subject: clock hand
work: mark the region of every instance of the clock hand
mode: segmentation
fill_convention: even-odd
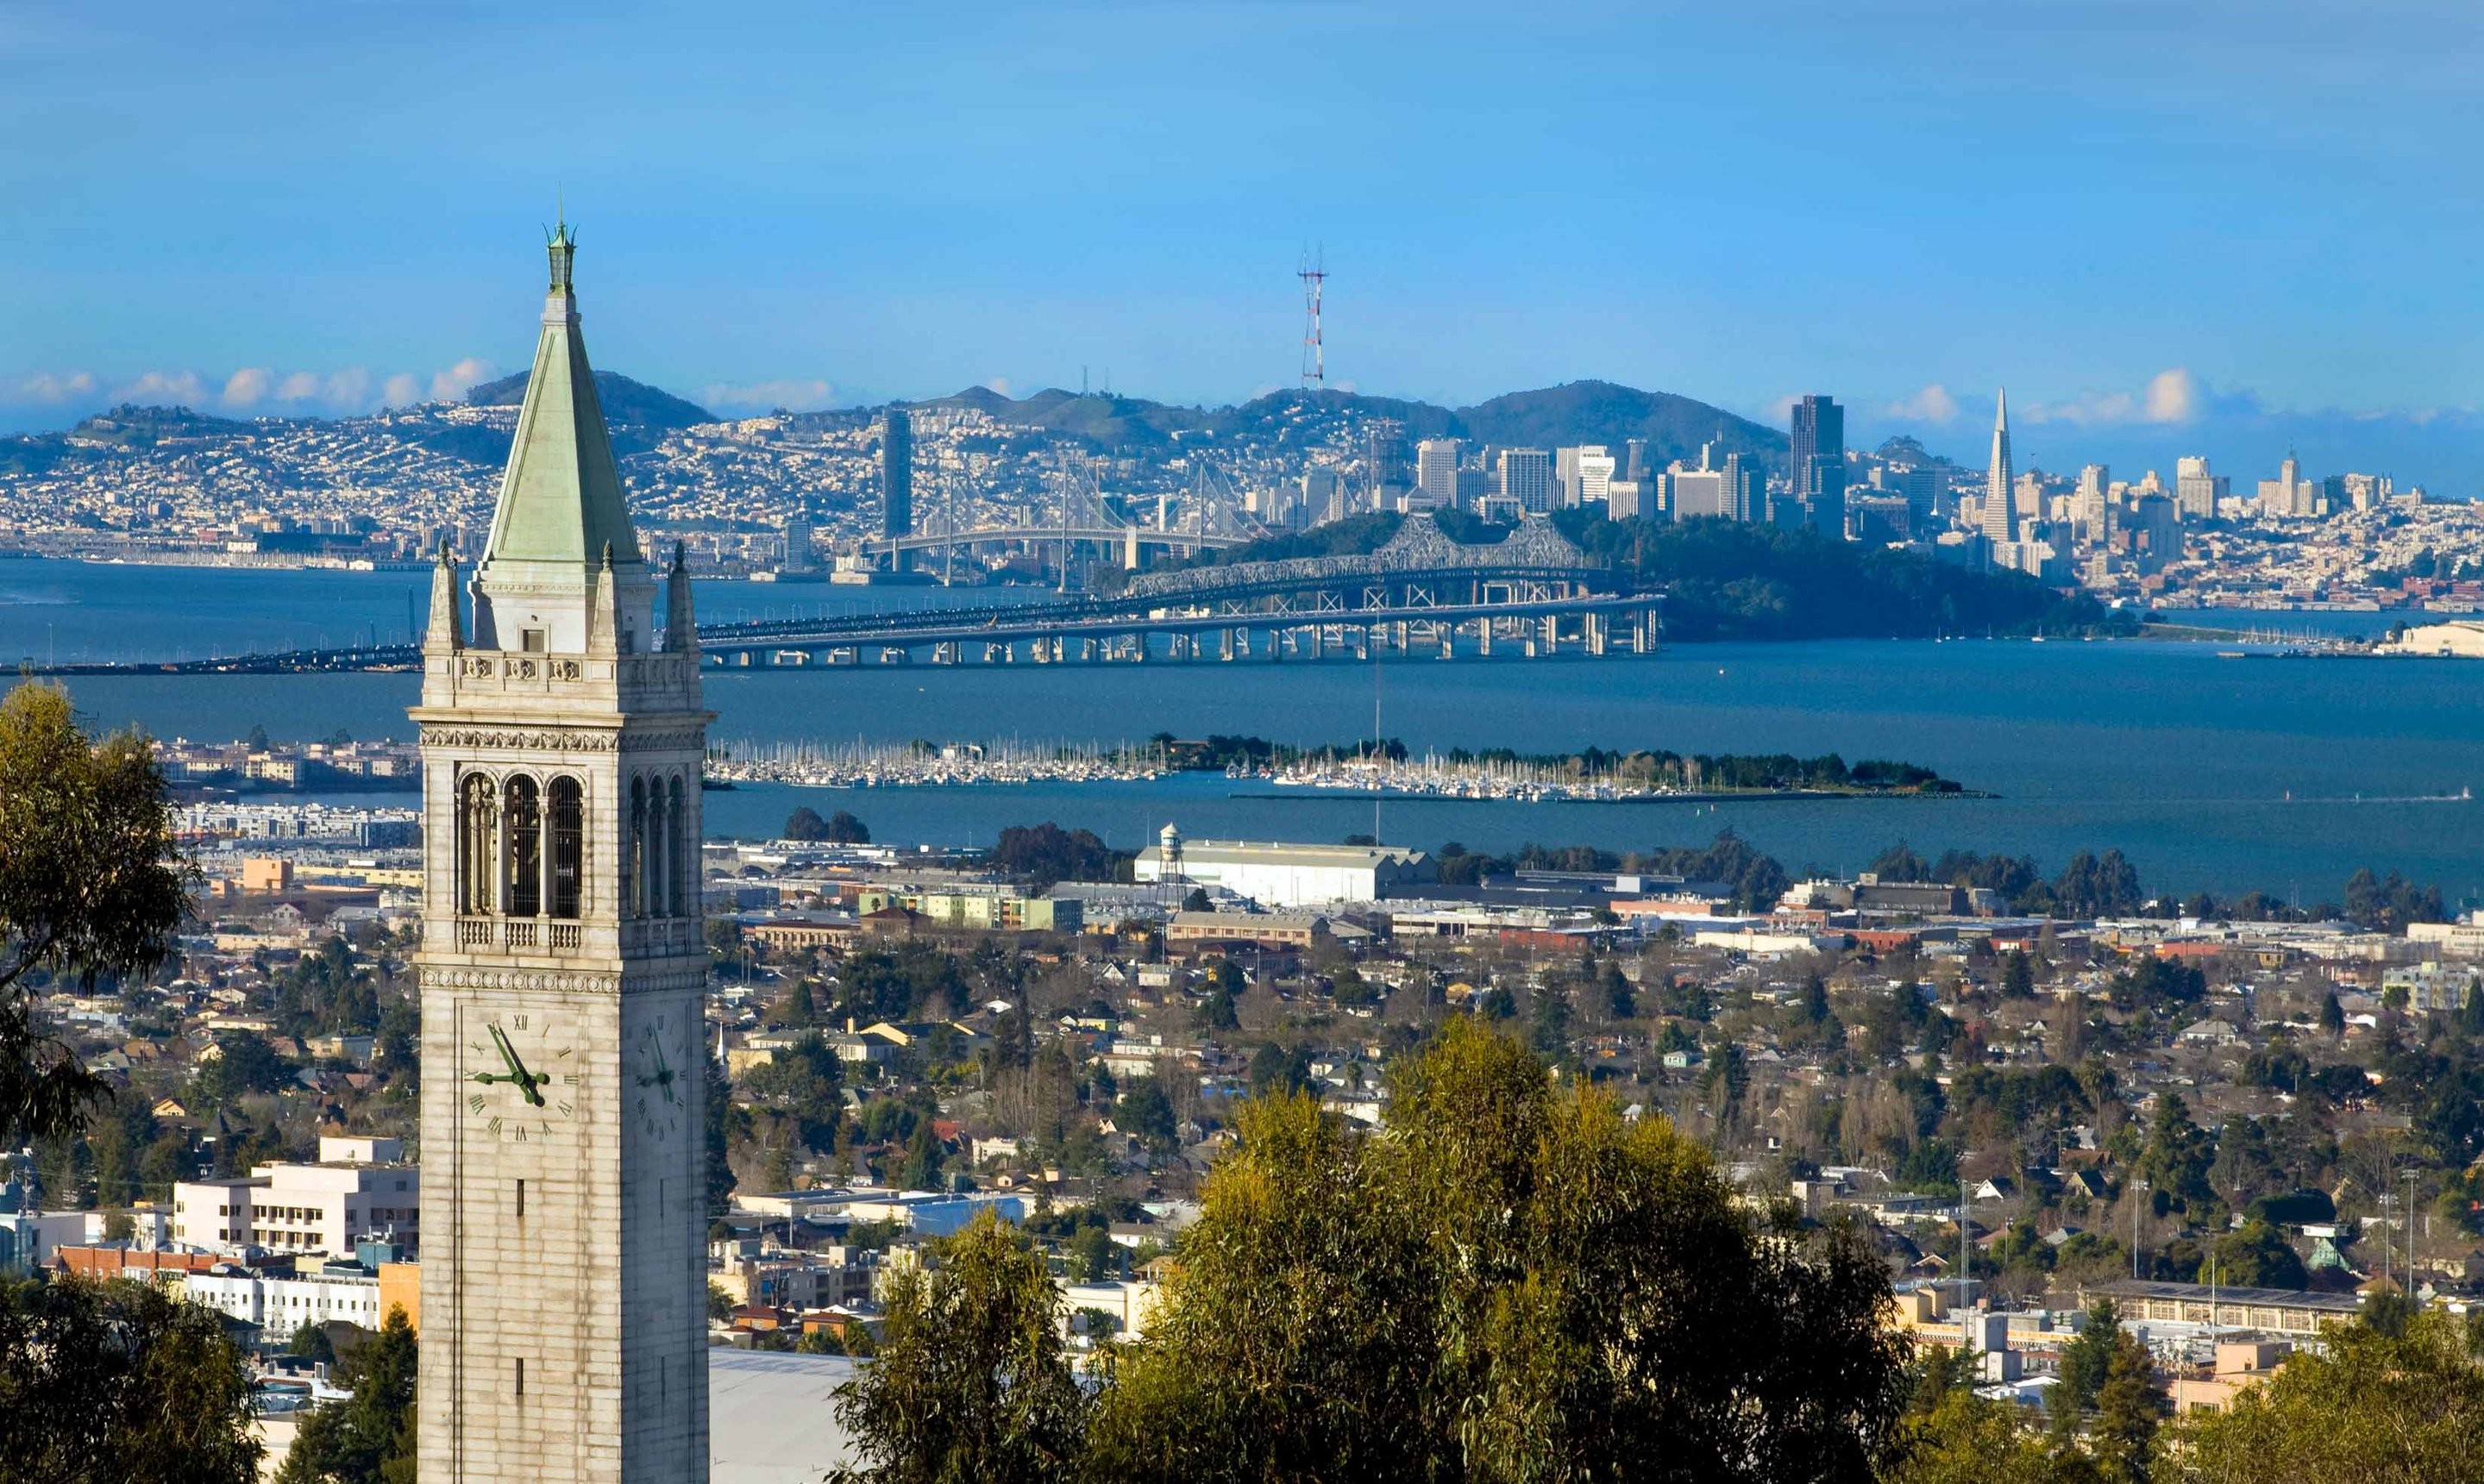
[[[500,1027],[494,1025],[490,1030],[512,1072],[507,1077],[495,1079],[507,1081],[517,1086],[529,1103],[539,1108],[545,1106],[545,1100],[538,1089],[546,1079],[530,1073],[516,1054],[513,1046]]]

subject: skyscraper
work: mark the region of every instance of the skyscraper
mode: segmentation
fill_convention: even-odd
[[[1626,439],[1621,477],[1632,481],[1644,483],[1652,478],[1656,472],[1649,461],[1648,452],[1648,440],[1641,438]]]
[[[1459,502],[1457,475],[1463,450],[1461,441],[1454,439],[1424,439],[1418,444],[1416,462],[1416,489],[1436,508],[1454,508]]]
[[[1590,445],[1559,447],[1555,451],[1554,475],[1558,507],[1569,508],[1604,503],[1606,499],[1606,487],[1613,476],[1617,464],[1605,445]]]
[[[444,550],[434,574],[418,725],[423,773],[424,908],[417,966],[421,1009],[422,1255],[418,1471],[423,1484],[591,1484],[706,1479],[709,1467],[705,1229],[701,771],[706,727],[689,575],[676,548],[658,639],[657,583],[637,546],[584,349],[572,282],[574,242],[564,225],[550,243],[551,279],[534,357],[483,560],[472,582],[472,638],[465,636],[453,560]]]
[[[1390,418],[1376,418],[1366,428],[1365,450],[1366,509],[1374,510],[1395,509],[1410,486],[1404,423]]]
[[[2014,540],[2016,527],[2012,507],[2014,477],[2007,415],[2005,388],[1999,394],[1991,445],[1981,526],[1982,533],[1990,541],[2000,543]]]
[[[2175,497],[2178,517],[2185,520],[2211,520],[2217,517],[2219,502],[2228,494],[2228,478],[2212,474],[2209,459],[2203,456],[2182,456],[2177,459]]]
[[[1803,505],[1805,522],[1837,538],[1846,532],[1846,470],[1842,406],[1824,394],[1806,394],[1792,409],[1790,473],[1794,496]]]
[[[1542,514],[1550,510],[1553,495],[1553,467],[1552,453],[1540,448],[1504,448],[1499,451],[1498,461],[1498,494],[1503,499],[1514,502],[1526,514]]]
[[[892,406],[884,412],[882,421],[880,484],[883,506],[882,536],[889,541],[902,540],[913,533],[911,496],[913,465],[910,416],[904,409]],[[891,567],[898,571],[911,570],[911,553],[901,550],[892,554]]]

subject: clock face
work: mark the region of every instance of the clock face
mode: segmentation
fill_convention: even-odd
[[[514,1146],[555,1141],[575,1129],[583,1072],[568,1028],[544,1012],[503,1011],[471,1018],[461,1056],[460,1077],[469,1121],[490,1137]]]
[[[684,1125],[697,1074],[689,1050],[689,1027],[686,1018],[669,1011],[653,1014],[641,1024],[633,1045],[627,1067],[630,1083],[625,1089],[644,1131],[652,1138],[669,1138]]]

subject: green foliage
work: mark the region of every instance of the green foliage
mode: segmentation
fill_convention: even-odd
[[[2245,1391],[2226,1413],[2188,1417],[2179,1429],[2183,1479],[2194,1484],[2360,1484],[2363,1481],[2474,1480],[2484,1466],[2484,1374],[2471,1360],[2462,1328],[2451,1316],[2436,1313],[2416,1318],[2394,1339],[2357,1324],[2333,1333],[2326,1355],[2298,1352],[2264,1384]]]
[[[886,949],[871,949],[850,954],[840,967],[836,1012],[866,1024],[884,1019],[898,1021],[925,1017],[966,1003],[972,997],[956,956],[929,942],[909,940]]]
[[[323,1326],[306,1320],[296,1328],[289,1339],[287,1346],[287,1354],[322,1363],[334,1363],[337,1359],[335,1347]]]
[[[1554,1087],[1523,1042],[1458,1018],[1395,1074],[1385,1138],[1358,1138],[1305,1093],[1260,1098],[1238,1112],[1239,1147],[1207,1179],[1202,1220],[1184,1233],[1180,1265],[1147,1338],[1123,1351],[1095,1429],[1097,1476],[1133,1480],[1860,1479],[1893,1435],[1904,1391],[1904,1344],[1880,1325],[1888,1290],[1876,1258],[1842,1230],[1810,1242],[1763,1236],[1706,1157],[1660,1119],[1626,1124],[1609,1095],[1582,1086]]]
[[[129,1281],[100,1283],[67,1277],[53,1282],[0,1280],[0,1479],[56,1484],[256,1484],[261,1449],[250,1433],[249,1378],[240,1353],[214,1310],[176,1302],[154,1287]]]
[[[834,1153],[837,1128],[845,1109],[842,1088],[845,1066],[820,1035],[813,1034],[776,1051],[770,1062],[751,1067],[742,1080],[752,1098],[769,1107],[782,1110],[795,1120],[803,1145],[818,1153]]]
[[[1117,880],[1133,853],[1114,850],[1089,829],[1063,830],[1057,823],[1047,823],[1033,826],[1010,826],[1003,829],[991,852],[992,863],[1007,874],[1024,878],[1031,890],[1043,891],[1063,880]]]
[[[1159,1154],[1170,1152],[1177,1141],[1176,1122],[1173,1103],[1159,1078],[1142,1075],[1120,1092],[1115,1116],[1116,1124],[1124,1132],[1141,1139]]]
[[[865,1463],[831,1473],[838,1484],[1045,1484],[1068,1476],[1082,1453],[1089,1402],[1066,1361],[1056,1327],[1061,1303],[1045,1259],[987,1210],[954,1236],[932,1245],[933,1268],[900,1267],[889,1275],[878,1359],[836,1397],[836,1412]]]
[[[1960,1385],[1944,1389],[1921,1415],[1908,1417],[1894,1462],[1878,1475],[1887,1484],[2087,1484],[2095,1477],[2081,1454],[2050,1448],[2026,1429],[2017,1405],[1977,1397],[1970,1388]]]
[[[871,837],[868,827],[850,811],[840,810],[824,820],[809,806],[799,806],[790,815],[783,828],[781,839],[806,843],[869,844]]]
[[[193,1081],[194,1093],[211,1105],[225,1105],[246,1094],[275,1093],[293,1077],[295,1067],[276,1053],[266,1039],[255,1032],[245,1030],[222,1032],[216,1037],[217,1056],[201,1061]]]
[[[354,1393],[348,1399],[320,1407],[304,1420],[275,1484],[416,1484],[417,1390],[418,1351],[416,1336],[402,1309],[392,1309],[378,1335],[357,1348],[339,1368],[338,1382]]]
[[[2142,954],[2131,966],[2114,977],[2110,992],[2114,1003],[2120,1008],[2148,1013],[2161,1013],[2198,1003],[2206,995],[2206,978],[2200,970],[2153,954]]]
[[[2344,908],[2347,916],[2374,931],[2394,934],[2402,931],[2407,924],[2444,922],[2449,920],[2441,889],[2436,885],[2419,889],[2394,870],[2382,878],[2366,868],[2358,871],[2344,886]]]
[[[1081,1282],[1100,1282],[1118,1275],[1120,1267],[1119,1254],[1106,1227],[1086,1225],[1080,1227],[1065,1246],[1071,1276]]]
[[[1710,518],[1681,522],[1606,521],[1587,511],[1564,511],[1554,517],[1555,526],[1591,554],[1613,561],[1666,593],[1665,628],[1675,639],[1785,639],[1837,637],[1926,637],[1945,634],[2068,633],[2130,627],[2130,623],[2085,595],[2065,597],[2024,574],[1966,568],[1909,552],[1830,539],[1814,530]]]
[[[2187,1211],[2207,1206],[2216,1199],[2207,1177],[2215,1153],[2215,1136],[2191,1121],[2187,1105],[2179,1094],[2169,1090],[2161,1093],[2135,1174],[2146,1182],[2157,1199],[2174,1208]]]
[[[2156,1435],[2166,1409],[2165,1391],[2156,1379],[2151,1359],[2145,1345],[2118,1328],[2112,1333],[2115,1340],[2096,1397],[2096,1415],[2090,1432],[2091,1450],[2109,1480],[2146,1484],[2151,1476]]]
[[[2219,1234],[2210,1248],[2217,1265],[2217,1282],[2227,1285],[2299,1290],[2308,1286],[2308,1275],[2301,1259],[2281,1232],[2264,1221],[2250,1221],[2240,1228]]]
[[[142,975],[171,956],[196,872],[178,850],[163,775],[147,740],[133,730],[93,742],[78,728],[68,693],[58,687],[26,681],[0,697],[0,1142],[75,1131],[110,1093],[66,1044],[38,1028],[28,976],[66,977],[92,990],[101,977]]]

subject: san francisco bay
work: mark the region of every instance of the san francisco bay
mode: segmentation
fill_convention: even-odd
[[[1762,801],[1647,806],[1392,799],[1379,805],[1379,833],[1399,842],[1505,850],[1529,841],[1626,849],[1696,842],[1729,827],[1796,868],[1856,869],[1890,842],[2030,854],[2051,869],[2078,850],[2123,850],[2150,887],[2331,898],[2362,865],[2440,883],[2453,899],[2484,893],[2479,804],[2456,796],[2484,779],[2484,664],[2405,659],[2230,657],[2236,645],[2137,640],[2042,643],[1973,640],[1675,645],[1647,660],[1298,665],[1226,663],[712,672],[707,690],[723,740],[1133,742],[1154,734],[1256,733],[1293,742],[1346,740],[1380,730],[1416,747],[1632,748],[1888,757],[1919,763],[1996,798]],[[0,657],[126,661],[404,636],[424,574],[188,568],[0,561]],[[1266,787],[1188,774],[1160,782],[827,791],[754,785],[709,796],[712,833],[766,836],[796,803],[852,809],[885,842],[987,843],[1006,824],[1052,820],[1134,847],[1171,819],[1192,834],[1318,841],[1374,829],[1373,803],[1339,797],[1268,798]],[[72,686],[92,720],[172,736],[408,737],[412,675],[87,677]],[[710,619],[993,598],[991,589],[850,590],[814,584],[702,583],[701,610]],[[2370,615],[2250,614],[2232,626],[2300,632]]]

